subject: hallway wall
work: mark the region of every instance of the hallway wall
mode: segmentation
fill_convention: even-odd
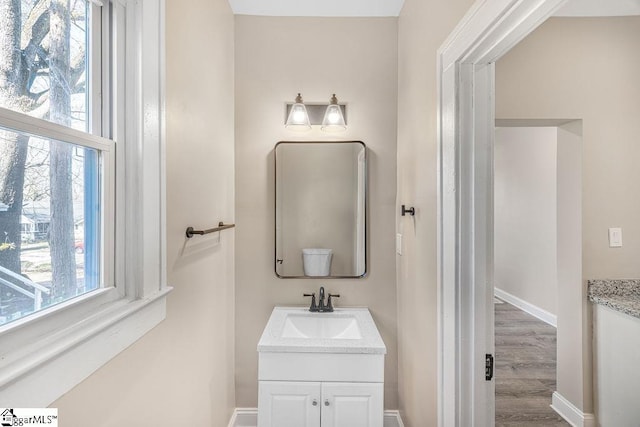
[[[639,277],[640,265],[637,261],[640,254],[640,200],[636,195],[634,183],[640,181],[640,169],[636,167],[635,159],[639,158],[640,152],[637,136],[640,132],[640,87],[637,83],[637,77],[640,72],[640,50],[636,48],[640,36],[640,17],[623,17],[619,18],[552,18],[496,63],[496,116],[500,119],[582,119],[584,144],[584,192],[583,208],[584,230],[584,279]],[[620,248],[608,248],[608,227],[623,227],[624,246]]]
[[[553,315],[557,314],[558,271],[557,256],[557,232],[558,136],[556,127],[500,127],[495,130],[494,164],[494,286],[499,289]]]

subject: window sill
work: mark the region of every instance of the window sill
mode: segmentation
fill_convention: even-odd
[[[24,356],[5,366],[0,359],[0,400],[5,406],[24,407],[46,407],[86,378],[161,322],[166,316],[166,296],[173,288],[166,288],[145,299],[129,300],[123,299],[110,303],[97,313],[77,324],[71,325],[57,334],[55,342],[47,340],[35,340],[28,348],[19,350]]]

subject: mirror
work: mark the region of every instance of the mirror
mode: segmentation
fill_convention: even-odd
[[[362,278],[366,272],[366,145],[358,141],[343,142],[279,142],[275,148],[275,196],[276,216],[275,225],[275,271],[277,276],[283,278]]]

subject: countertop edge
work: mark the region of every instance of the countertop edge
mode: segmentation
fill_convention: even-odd
[[[640,319],[640,279],[596,279],[592,280],[588,280],[588,300],[593,303],[604,306],[621,313]]]
[[[267,353],[315,353],[338,354],[361,354],[365,355],[382,354],[386,354],[386,348],[372,347],[340,347],[318,346],[289,346],[267,345],[259,345],[257,349],[258,352]]]
[[[359,325],[368,331],[368,339],[362,340],[327,339],[313,340],[316,342],[296,342],[294,338],[277,338],[269,334],[268,330],[280,329],[279,323],[283,321],[287,311],[307,311],[306,307],[297,307],[275,306],[260,338],[257,347],[257,352],[272,353],[280,353],[284,352],[295,353],[351,354],[381,354],[386,355],[387,349],[368,307],[344,307],[336,308],[334,313],[349,312],[356,313],[356,317],[361,321],[365,321]],[[330,313],[320,313],[317,315],[330,315]]]

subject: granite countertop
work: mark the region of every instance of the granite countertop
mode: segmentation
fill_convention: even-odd
[[[588,280],[588,297],[591,302],[609,307],[615,310],[640,319],[640,279],[604,279],[600,280]]]
[[[257,347],[258,352],[278,352],[333,353],[386,354],[386,347],[372,318],[368,308],[336,308],[333,313],[311,313],[312,316],[324,317],[335,316],[339,317],[352,316],[356,318],[361,334],[361,339],[309,338],[297,338],[291,337],[285,338],[280,336],[283,329],[287,315],[291,314],[298,315],[309,314],[308,307],[275,307],[264,330]]]

